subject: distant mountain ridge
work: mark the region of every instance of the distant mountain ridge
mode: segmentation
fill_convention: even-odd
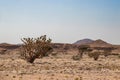
[[[79,40],[72,44],[79,45],[86,44],[90,44],[90,43],[94,42],[94,40],[86,38],[86,39]]]
[[[107,42],[100,39],[96,40],[89,44],[91,47],[111,47],[112,45],[113,44],[107,43]]]
[[[20,45],[11,44],[7,43],[0,43],[0,48],[5,49],[15,49],[20,47]]]

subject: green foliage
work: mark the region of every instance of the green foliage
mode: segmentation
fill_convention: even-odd
[[[98,52],[91,52],[93,53],[89,53],[88,56],[92,58],[94,58],[94,60],[98,60],[100,53]]]
[[[23,43],[21,50],[21,55],[23,59],[27,60],[27,62],[33,63],[35,59],[39,57],[43,57],[49,54],[47,53],[52,50],[51,43],[51,39],[47,39],[45,34],[44,36],[43,34],[43,36],[36,38],[25,38],[21,39]]]

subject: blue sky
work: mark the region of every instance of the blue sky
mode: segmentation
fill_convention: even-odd
[[[59,42],[64,43],[62,42],[68,43],[72,43],[76,41],[77,40],[85,38],[98,39],[102,39],[108,42],[115,44],[120,44],[120,36],[119,38],[120,30],[120,0],[0,0],[0,43],[4,42],[15,43],[21,43],[21,38],[24,37],[37,37],[45,34],[53,39],[53,42]]]

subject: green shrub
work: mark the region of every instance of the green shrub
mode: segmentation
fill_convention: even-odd
[[[27,62],[33,63],[35,59],[39,57],[43,57],[49,54],[47,53],[52,50],[51,43],[51,39],[47,39],[45,34],[44,36],[43,34],[43,36],[36,38],[25,38],[21,39],[23,43],[21,50],[21,55],[23,59],[27,60]]]

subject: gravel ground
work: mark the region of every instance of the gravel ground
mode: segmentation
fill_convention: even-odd
[[[72,58],[73,54],[65,54],[67,55],[61,54],[54,56],[45,57],[41,59],[36,59],[34,63],[34,64],[27,63],[25,60],[20,59],[18,55],[12,54],[13,52],[12,53],[3,55],[0,55],[0,80],[120,80],[120,59],[116,56],[107,56],[109,57],[99,56],[101,57],[97,60],[99,61],[94,61],[93,59],[88,57],[89,56],[84,55],[82,60],[77,61],[73,60]]]

